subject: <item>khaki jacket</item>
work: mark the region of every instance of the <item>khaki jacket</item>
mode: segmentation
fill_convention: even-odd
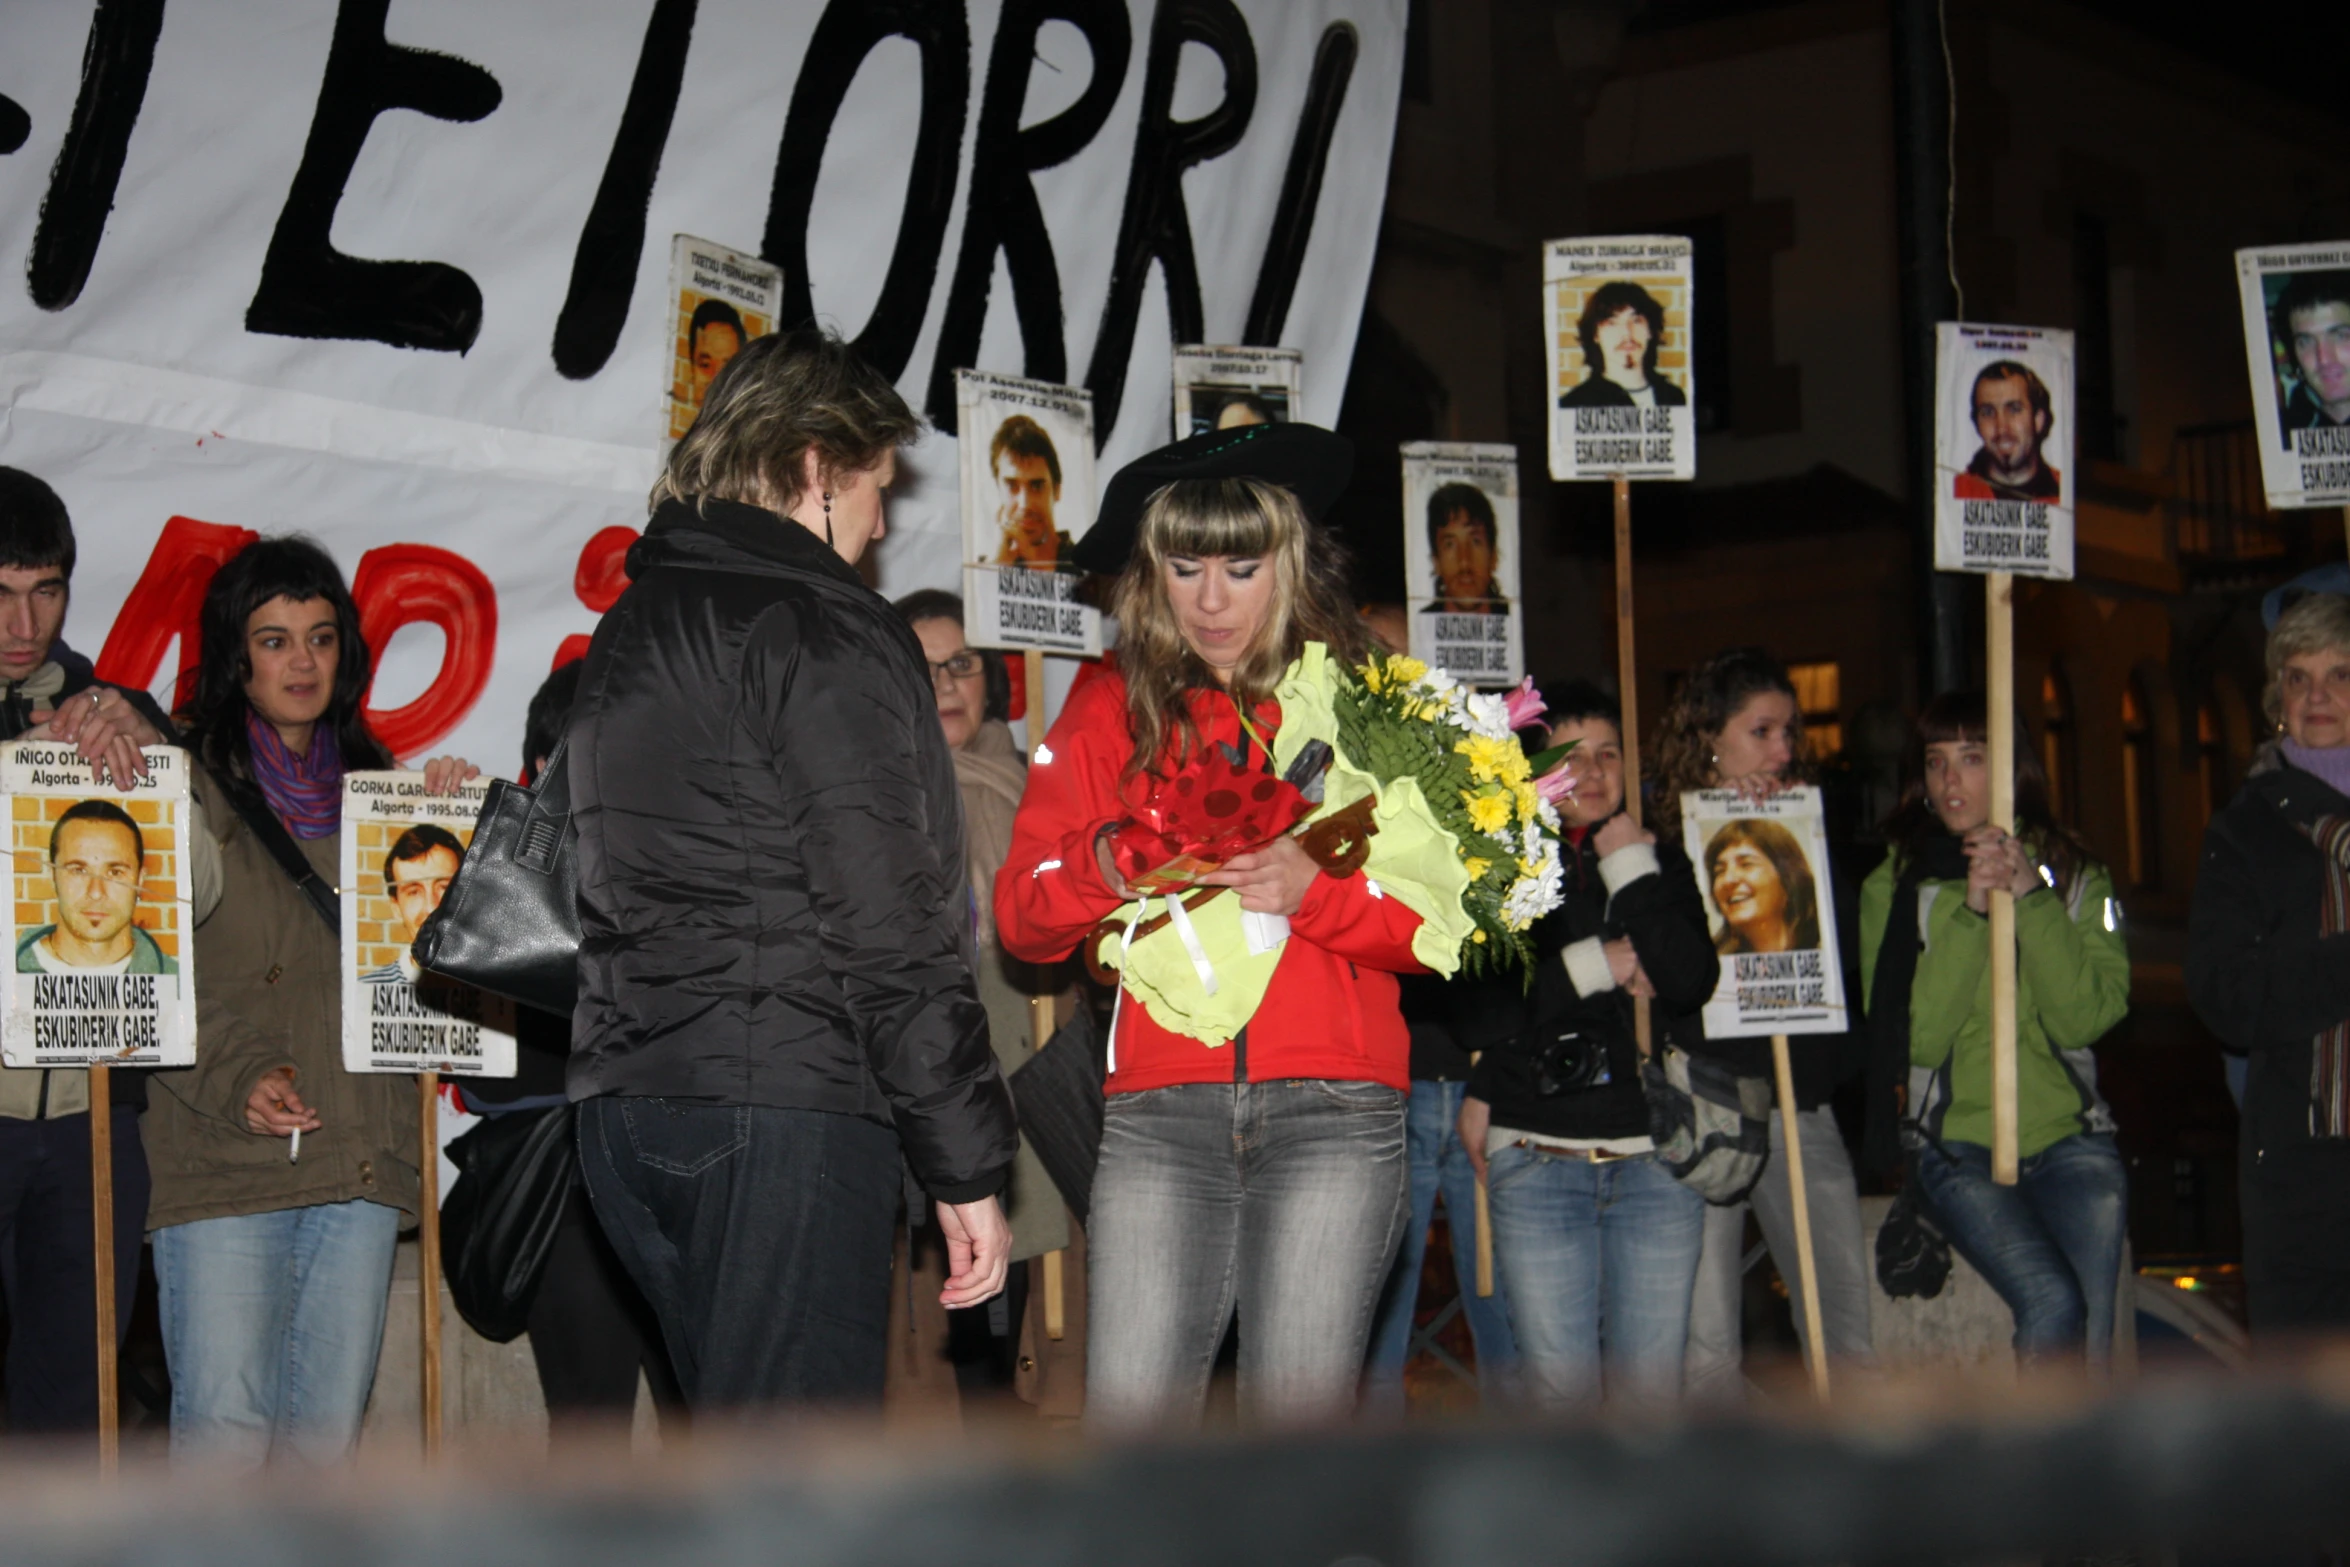
[[[418,1120],[413,1076],[346,1073],[342,1066],[338,944],[318,914],[251,832],[204,767],[193,768],[196,829],[192,835],[198,922],[195,933],[199,1057],[194,1068],[154,1071],[142,1132],[153,1180],[149,1228],[360,1199],[396,1206],[413,1219],[419,1208]],[[282,1065],[296,1069],[295,1088],[323,1124],[302,1138],[298,1163],[289,1160],[289,1139],[248,1131],[243,1108],[258,1079]],[[330,885],[339,879],[337,838],[297,842]],[[207,859],[218,858],[217,904],[208,910]]]

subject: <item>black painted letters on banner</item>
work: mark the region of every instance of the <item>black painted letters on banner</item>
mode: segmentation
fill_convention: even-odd
[[[133,130],[142,107],[164,11],[164,0],[100,0],[93,13],[73,115],[50,180],[27,267],[32,300],[44,310],[57,311],[73,304],[87,283],[114,200]],[[11,102],[20,122],[11,145],[6,113],[0,113],[0,151],[13,151],[29,134],[29,119]]]
[[[558,316],[552,347],[553,361],[560,375],[576,380],[592,377],[607,363],[622,333],[644,243],[648,208],[680,96],[698,0],[655,0],[629,94],[597,194],[580,234],[566,298]]]
[[[1205,313],[1181,182],[1185,169],[1229,151],[1246,133],[1257,95],[1257,62],[1247,24],[1231,0],[1161,0],[1152,26],[1136,143],[1106,302],[1086,381],[1095,398],[1097,443],[1106,442],[1115,428],[1149,269],[1155,260],[1162,269],[1174,342],[1201,342]],[[1225,75],[1224,98],[1214,110],[1196,119],[1180,122],[1170,118],[1180,56],[1185,43],[1199,43],[1217,55]]]
[[[1059,384],[1068,376],[1060,284],[1054,251],[1030,175],[1065,162],[1089,144],[1106,122],[1123,84],[1133,40],[1125,0],[1007,0],[994,40],[976,133],[972,177],[961,244],[930,380],[927,411],[937,429],[956,434],[955,369],[975,366],[989,305],[996,255],[1003,254],[1022,340],[1024,376]],[[1046,21],[1065,21],[1084,35],[1091,53],[1091,75],[1080,98],[1061,113],[1026,129],[1021,126],[1039,34]]]
[[[389,0],[341,0],[311,130],[246,315],[248,331],[306,338],[375,340],[399,347],[464,353],[480,334],[483,300],[478,286],[464,271],[441,262],[361,259],[334,250],[329,234],[344,188],[377,116],[400,107],[452,122],[477,122],[499,107],[503,91],[487,70],[452,56],[389,43],[383,31]]]
[[[855,343],[866,358],[894,382],[903,374],[922,326],[951,212],[968,94],[970,43],[963,0],[833,0],[819,21],[801,65],[775,168],[762,255],[783,270],[784,296],[781,324],[787,328],[813,319],[815,308],[808,274],[807,231],[825,147],[858,69],[877,44],[892,36],[906,37],[920,48],[922,89],[918,127],[899,231],[877,302]]]

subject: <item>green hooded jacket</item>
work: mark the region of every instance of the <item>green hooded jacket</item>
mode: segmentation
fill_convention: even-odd
[[[2111,1112],[2097,1092],[2092,1046],[2128,1012],[2130,966],[2110,873],[2094,862],[2085,865],[2068,897],[2049,887],[2017,900],[2018,1156],[2029,1157],[2074,1134],[2115,1130]],[[1924,939],[1912,992],[1908,1114],[1936,1138],[1988,1147],[1992,1142],[1990,1071],[1991,1022],[1989,920],[1966,907],[1964,880],[1928,880],[1919,888],[1919,920]],[[1899,872],[1891,857],[1866,878],[1859,898],[1863,1000],[1870,1003]]]

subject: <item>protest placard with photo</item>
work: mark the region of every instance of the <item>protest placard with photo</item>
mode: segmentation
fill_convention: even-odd
[[[2235,252],[2264,488],[2271,508],[2350,505],[2350,241],[2308,245],[2260,247]]]
[[[1544,278],[1546,367],[1552,415],[1549,460],[1554,479],[1693,479],[1696,470],[1692,244],[1686,237],[1619,236],[1550,241],[1545,247]]]
[[[93,783],[90,766],[70,746],[26,741],[0,751],[0,790],[7,795],[14,880],[8,939],[16,958],[4,1027],[0,1027],[0,1060],[10,1067],[187,1066],[195,1062],[196,1036],[191,878],[187,858],[189,792],[187,756],[173,747],[144,750],[147,777],[127,792]]]
[[[1411,654],[1472,686],[1516,684],[1525,674],[1520,593],[1517,452],[1511,445],[1414,442],[1402,445],[1406,582]]]
[[[1097,508],[1092,397],[1085,389],[966,369],[956,371],[962,513],[966,637],[973,647],[1038,649],[1092,656],[1101,653],[1101,615],[1073,597],[1081,575],[1067,562],[1070,549],[1092,524]]]
[[[451,794],[427,795],[423,773],[414,771],[355,771],[345,774],[340,845],[344,1066],[352,1072],[439,1072],[450,1075],[509,1078],[516,1073],[515,1003],[418,968],[409,950],[418,929],[439,904],[457,874],[487,792],[487,779],[468,781]]]
[[[674,308],[667,436],[672,442],[684,434],[697,416],[710,383],[746,342],[775,331],[783,292],[782,269],[759,258],[681,233],[673,238],[669,300]]]
[[[1173,355],[1173,435],[1178,440],[1211,431],[1251,424],[1288,422],[1296,417],[1302,396],[1302,354],[1298,349],[1245,346],[1177,345]]]
[[[2074,342],[2069,330],[1941,322],[1937,324],[1936,474],[1936,569],[1972,573],[2003,572],[2068,580],[2074,575]]]
[[[1847,1023],[1821,792],[1815,787],[1789,789],[1759,802],[1730,790],[1689,791],[1681,796],[1684,846],[1694,869],[1721,964],[1716,991],[1703,1008],[1703,1025],[1709,1038],[1841,1032]]]

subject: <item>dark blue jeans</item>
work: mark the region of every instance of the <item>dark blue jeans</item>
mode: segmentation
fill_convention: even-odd
[[[580,1104],[581,1157],[595,1211],[620,1258],[656,1312],[685,1400],[697,1412],[795,1404],[878,1403],[883,1392],[892,1247],[903,1165],[894,1131],[859,1118],[798,1109],[719,1105],[650,1097],[605,1096]]]
[[[1464,1313],[1472,1335],[1480,1397],[1490,1401],[1505,1398],[1516,1353],[1506,1297],[1497,1272],[1492,1297],[1476,1295],[1477,1237],[1474,1219],[1476,1176],[1455,1127],[1467,1084],[1460,1081],[1414,1080],[1406,1113],[1410,1214],[1399,1255],[1388,1277],[1372,1336],[1365,1382],[1365,1407],[1398,1414],[1406,1408],[1403,1374],[1416,1312],[1421,1274],[1434,1207],[1440,1195],[1447,1213],[1452,1260]]]
[[[1923,1195],[1955,1245],[2009,1306],[2015,1317],[2014,1347],[2020,1363],[2085,1356],[2089,1365],[2102,1370],[2109,1362],[2127,1207],[2127,1173],[2110,1134],[2075,1134],[2020,1162],[2018,1184],[2006,1188],[1991,1181],[1989,1148],[1954,1141],[1921,1150],[1914,1163]]]
[[[95,1354],[93,1216],[88,1115],[79,1114],[41,1120],[0,1119],[0,1289],[4,1289],[10,1321],[6,1368],[8,1430],[15,1435],[96,1430],[97,1421],[97,1358]],[[112,1113],[116,1318],[118,1337],[128,1329],[139,1277],[141,1240],[149,1203],[150,1179],[135,1109],[118,1105]]]

